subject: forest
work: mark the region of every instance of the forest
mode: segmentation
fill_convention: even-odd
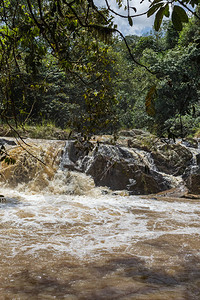
[[[122,129],[137,128],[147,130],[159,136],[166,136],[170,133],[177,137],[200,135],[200,8],[197,1],[193,1],[194,12],[187,17],[183,13],[177,14],[182,22],[178,22],[172,12],[172,19],[162,20],[163,14],[168,17],[169,3],[164,6],[163,2],[155,0],[148,11],[149,16],[157,11],[154,27],[150,32],[141,36],[133,35],[124,37],[113,24],[108,8],[97,8],[92,1],[1,1],[0,16],[1,16],[0,35],[0,110],[1,126],[9,126],[15,130],[29,126],[54,126],[63,129],[69,129],[87,136],[106,133],[113,134]],[[128,11],[128,17],[129,26],[134,26]],[[122,1],[117,1],[120,6]]]

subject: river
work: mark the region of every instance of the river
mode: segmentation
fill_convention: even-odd
[[[7,187],[2,183],[1,192],[6,198],[1,198],[0,209],[0,299],[14,299],[18,300],[31,299],[62,299],[75,300],[83,299],[87,300],[116,299],[123,300],[127,299],[164,300],[200,299],[200,202],[194,199],[153,197],[126,196],[123,192],[102,194],[102,188],[95,188],[90,178],[75,172],[71,172],[71,180],[63,181],[66,176],[61,170],[57,170],[56,175],[48,188],[39,193],[37,189],[31,189],[32,185],[19,185],[14,188]]]

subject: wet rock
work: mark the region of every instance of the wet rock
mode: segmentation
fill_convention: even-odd
[[[186,185],[188,189],[188,193],[197,195],[199,194],[200,196],[200,170],[199,168],[198,172],[194,173],[195,174],[190,174],[186,181]]]
[[[196,148],[198,148],[198,140],[193,138],[187,138],[183,139],[181,143],[187,147]]]
[[[198,195],[197,193],[196,195],[194,194],[186,193],[182,198],[192,199],[196,200],[200,200],[200,194]]]
[[[88,161],[86,168],[86,174],[92,176],[96,185],[99,186],[106,186],[114,190],[123,190],[125,189],[131,192],[131,194],[144,194],[155,193],[170,187],[169,183],[166,181],[162,175],[152,170],[148,170],[148,175],[147,172],[147,168],[136,160],[132,153],[125,149],[124,148],[105,145],[101,145],[98,150],[94,154],[93,158]]]
[[[75,163],[80,157],[82,157],[87,156],[89,152],[93,147],[93,146],[90,142],[86,141],[82,142],[78,141],[71,141],[69,142],[68,155],[70,160]]]
[[[152,151],[152,156],[156,165],[158,170],[167,174],[170,174],[176,176],[183,174],[185,170],[190,164],[193,157],[192,153],[185,147],[179,144],[162,144]]]
[[[188,187],[190,184],[191,193],[197,189],[197,185],[198,178],[191,177],[199,167],[200,161],[200,155],[196,149],[189,149],[185,146],[178,143],[169,144],[155,136],[141,130],[132,130],[128,131],[122,131],[114,146],[111,141],[112,137],[109,135],[95,137],[95,140],[87,141],[67,141],[66,147],[64,153],[61,167],[75,171],[84,172],[93,178],[96,186],[105,186],[110,188],[115,191],[118,190],[127,190],[131,194],[151,194],[156,193],[170,189],[180,183],[174,176],[182,175],[183,180],[188,182]],[[197,155],[195,160],[193,155]]]
[[[7,145],[14,146],[18,144],[13,140],[10,140],[2,138],[0,140],[0,145]]]
[[[62,158],[61,164],[61,168],[63,169],[67,168],[67,169],[72,171],[76,171],[80,172],[82,170],[80,166],[77,163],[79,159],[85,160],[84,159],[94,147],[93,144],[87,141],[83,142],[79,141],[67,141],[66,144],[64,152]]]
[[[118,144],[125,146],[129,148],[138,149],[150,152],[158,171],[171,175],[177,176],[183,174],[188,166],[191,164],[193,156],[192,152],[187,148],[183,145],[174,143],[172,144],[166,142],[149,133],[142,134],[137,136],[131,132],[123,134],[128,136],[129,133],[129,137],[118,137]],[[200,157],[196,157],[200,162]],[[197,141],[194,139],[195,143]]]
[[[131,185],[127,186],[127,188],[130,192],[130,194],[137,195],[143,194],[144,195],[157,193],[161,191],[166,190],[170,188],[170,183],[166,181],[162,175],[154,171],[152,171],[148,174],[142,171],[139,171],[135,176],[135,183]]]
[[[196,157],[197,165],[200,166],[200,153],[196,155]]]
[[[0,195],[0,203],[5,203],[6,201],[6,197],[3,196],[5,195]]]

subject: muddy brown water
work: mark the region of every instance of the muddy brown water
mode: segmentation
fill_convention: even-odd
[[[109,195],[103,196],[98,192],[86,196],[41,194],[35,194],[13,191],[9,189],[3,189],[4,194],[8,197],[6,202],[0,203],[0,299],[83,299],[88,300],[99,299],[143,299],[148,300],[167,299],[200,299],[200,228],[199,224],[200,216],[200,204],[198,200],[181,199],[169,201],[152,199],[145,199],[134,196],[116,196]]]
[[[28,155],[23,148],[17,146],[11,151],[11,155],[17,158],[17,163],[12,166],[2,166],[1,173],[1,192],[6,198],[0,198],[0,300],[37,300],[54,299],[83,300],[139,299],[150,300],[165,300],[200,299],[200,203],[197,199],[147,198],[136,196],[122,196],[124,192],[114,195],[107,190],[108,195],[102,195],[101,188],[95,188],[92,180],[84,174],[59,170],[60,157],[64,143],[56,141],[46,143],[35,141],[28,148],[33,154],[45,162],[46,166],[42,166],[35,158]]]

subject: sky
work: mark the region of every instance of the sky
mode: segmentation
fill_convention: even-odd
[[[114,23],[118,25],[118,29],[126,36],[127,35],[143,35],[151,30],[154,20],[154,16],[153,16],[149,18],[148,19],[146,15],[134,18],[133,19],[133,26],[130,26],[127,19],[116,16],[115,15],[114,22]],[[140,0],[129,0],[130,4],[130,6],[134,6],[137,10],[137,14],[139,13],[146,12],[148,9],[150,3],[149,0],[144,0],[142,4],[140,4]],[[108,0],[110,7],[117,12],[123,14],[123,15],[127,15],[127,11],[126,10],[125,12],[123,8],[119,10],[115,0]],[[94,0],[94,2],[97,6],[102,7],[100,6],[105,6],[105,0]],[[124,0],[124,4],[128,3],[126,2],[128,1]],[[134,16],[134,10],[132,10]]]

